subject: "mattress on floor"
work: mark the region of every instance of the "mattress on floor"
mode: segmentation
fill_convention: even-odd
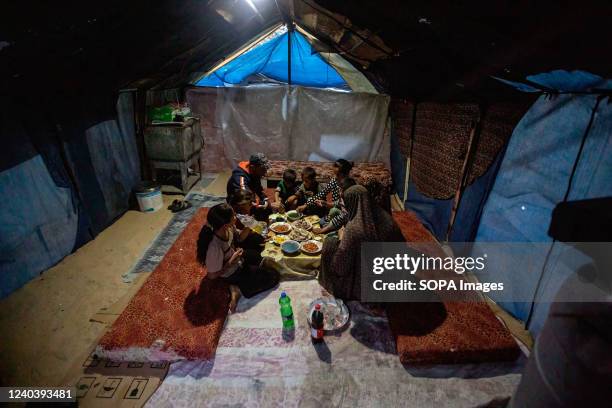
[[[499,320],[484,301],[480,302],[449,302],[445,301],[422,303],[388,303],[386,308],[390,326],[395,338],[398,355],[402,364],[439,364],[474,363],[500,361],[514,361],[520,354],[520,349],[509,331]],[[430,243],[427,248],[435,248],[436,240],[411,211],[393,212],[393,217],[399,225],[408,244],[415,243]],[[438,249],[433,255],[445,256],[438,243]]]
[[[169,361],[181,359],[207,359],[214,355],[228,311],[229,295],[227,286],[219,281],[205,280],[206,268],[196,260],[197,244],[199,233],[206,220],[208,208],[202,208],[196,213],[159,264],[128,305],[101,340],[96,351],[99,356],[118,361]]]

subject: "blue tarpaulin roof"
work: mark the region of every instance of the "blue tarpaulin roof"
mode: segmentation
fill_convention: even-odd
[[[222,87],[243,84],[243,81],[252,75],[259,74],[273,80],[288,83],[288,45],[289,35],[291,35],[291,84],[323,88],[348,88],[348,84],[333,67],[328,64],[312,47],[305,37],[297,31],[277,35],[259,44],[196,82],[196,86]]]

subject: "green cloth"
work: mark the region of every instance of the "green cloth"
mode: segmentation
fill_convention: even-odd
[[[279,195],[283,203],[291,196],[296,194],[299,190],[299,186],[296,184],[291,188],[289,189],[286,185],[283,179],[278,184],[276,189],[279,193]]]

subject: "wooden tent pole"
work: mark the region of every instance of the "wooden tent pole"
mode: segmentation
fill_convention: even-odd
[[[456,192],[455,194],[446,236],[446,240],[448,243],[452,231],[462,194],[467,182],[469,170],[472,164],[475,151],[475,146],[479,137],[480,123],[482,114],[480,110],[478,116],[472,126],[471,129],[468,142],[468,149],[465,156],[462,167],[461,174]]]
[[[408,199],[408,193],[410,177],[410,172],[411,160],[413,153],[413,149],[415,141],[416,121],[416,115],[417,103],[414,101],[413,106],[411,126],[410,145],[409,153],[407,159],[405,172],[404,193],[402,204],[403,207],[405,207],[405,203]]]

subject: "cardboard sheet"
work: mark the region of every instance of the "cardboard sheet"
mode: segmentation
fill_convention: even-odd
[[[142,407],[158,387],[167,374],[169,366],[169,362],[143,363],[114,362],[109,360],[97,358],[93,351],[94,345],[89,352],[77,359],[62,382],[62,385],[76,388],[77,401],[80,407],[106,407],[135,408]]]
[[[132,408],[142,407],[161,383],[168,371],[169,363],[165,362],[158,363],[114,362],[107,359],[98,358],[94,351],[98,341],[97,339],[87,352],[77,358],[62,381],[61,385],[76,387],[78,406],[85,407],[109,407]],[[90,321],[110,326],[126,307],[130,300],[143,284],[150,274],[141,274],[134,281],[128,292],[114,304],[103,308],[90,318]]]

